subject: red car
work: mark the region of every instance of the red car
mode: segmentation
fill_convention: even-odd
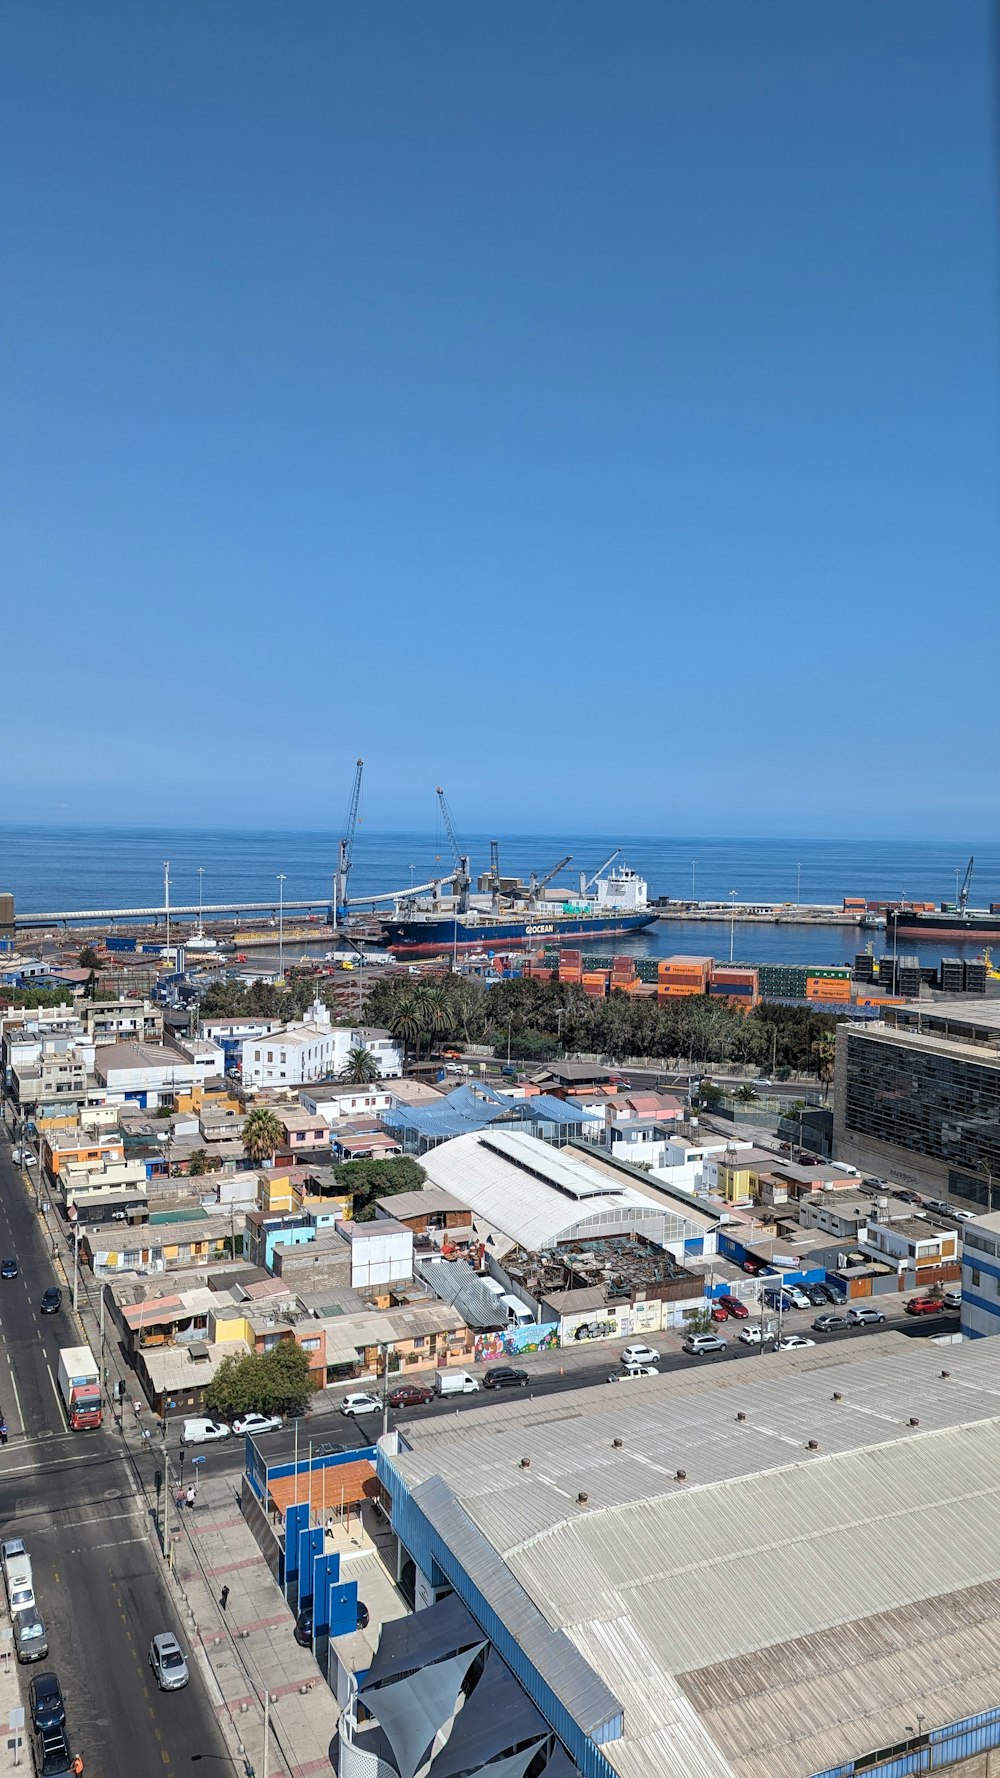
[[[412,1383],[407,1383],[398,1387],[389,1394],[389,1404],[394,1408],[426,1405],[433,1397],[433,1390],[425,1386]]]
[[[730,1317],[737,1319],[743,1319],[748,1317],[749,1312],[745,1304],[738,1299],[728,1294],[722,1296],[718,1299],[719,1303],[727,1312]]]
[[[933,1314],[939,1314],[943,1312],[944,1305],[941,1299],[927,1296],[914,1298],[905,1304],[905,1312],[912,1315]]]
[[[756,1276],[760,1274],[764,1271],[764,1263],[752,1257],[748,1257],[742,1263],[742,1268],[744,1272],[752,1276]]]
[[[719,1303],[712,1307],[711,1312],[711,1319],[715,1322],[726,1322],[729,1318],[729,1311]]]

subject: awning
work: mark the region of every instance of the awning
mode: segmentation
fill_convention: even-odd
[[[412,1778],[423,1763],[435,1738],[453,1715],[468,1669],[486,1644],[482,1641],[475,1647],[385,1686],[367,1701],[392,1749],[400,1778]]]
[[[495,1650],[491,1650],[482,1676],[457,1717],[448,1740],[431,1767],[430,1778],[453,1778],[509,1752],[523,1742],[544,1737],[553,1731]]]
[[[528,1767],[543,1743],[539,1740],[532,1743],[529,1747],[514,1754],[505,1756],[487,1766],[478,1768],[473,1778],[522,1778]],[[540,1778],[547,1778],[547,1769]]]
[[[482,1633],[457,1594],[451,1593],[435,1604],[405,1617],[383,1623],[377,1649],[360,1690],[370,1708],[378,1714],[376,1700],[366,1696],[373,1687],[418,1667],[433,1663],[482,1641]]]
[[[582,1778],[582,1775],[570,1756],[562,1746],[561,1743],[557,1743],[553,1752],[540,1778]]]

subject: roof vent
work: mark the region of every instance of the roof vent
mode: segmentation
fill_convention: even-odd
[[[919,1418],[915,1416],[910,1416],[908,1422],[909,1426],[914,1427],[919,1426]]]
[[[578,1505],[585,1505],[588,1501],[588,1494],[582,1491],[578,1493],[576,1499]]]
[[[807,1440],[806,1448],[809,1450],[816,1450],[819,1448],[818,1441],[814,1439]]]
[[[942,1379],[948,1379],[951,1375],[950,1371],[946,1370],[942,1370],[940,1374]]]
[[[679,1483],[687,1480],[687,1471],[682,1469],[678,1469],[675,1473],[675,1478]]]
[[[527,1470],[530,1466],[530,1458],[526,1457],[522,1457],[520,1460],[520,1467]]]
[[[744,1423],[746,1420],[746,1414],[742,1411],[738,1411],[735,1416],[737,1423]]]
[[[623,1447],[623,1440],[619,1437],[615,1437],[612,1442],[613,1448],[620,1449]]]
[[[842,1392],[834,1391],[832,1396],[832,1400],[836,1402],[842,1400]]]

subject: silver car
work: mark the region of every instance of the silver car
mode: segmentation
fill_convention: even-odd
[[[176,1637],[171,1633],[161,1633],[153,1637],[149,1651],[149,1662],[160,1689],[165,1691],[180,1689],[189,1683],[189,1674],[186,1659]]]

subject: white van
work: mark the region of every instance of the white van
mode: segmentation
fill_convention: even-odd
[[[490,1276],[481,1276],[480,1281],[487,1290],[494,1296],[499,1299],[505,1295],[504,1286],[497,1280]]]
[[[3,1565],[9,1608],[11,1615],[22,1611],[34,1609],[36,1604],[33,1586],[33,1579],[31,1562],[29,1557],[22,1547],[21,1553],[12,1554],[4,1560]]]
[[[511,1294],[503,1294],[498,1299],[498,1305],[503,1307],[506,1311],[508,1320],[521,1326],[534,1324],[534,1316],[531,1310],[519,1299]]]
[[[454,1395],[474,1393],[480,1391],[480,1382],[466,1371],[453,1371],[441,1370],[435,1373],[434,1387],[436,1395],[443,1397]]]
[[[181,1442],[184,1446],[214,1442],[229,1438],[231,1434],[230,1426],[224,1422],[205,1417],[187,1418],[183,1423]]]

